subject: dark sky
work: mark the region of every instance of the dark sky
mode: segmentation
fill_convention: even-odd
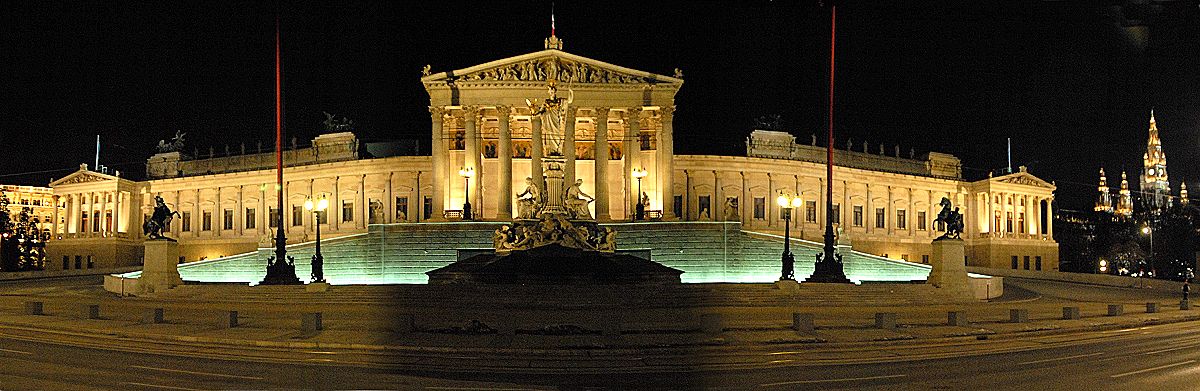
[[[1145,143],[1148,111],[1155,107],[1174,189],[1184,179],[1200,192],[1200,10],[1195,0],[1140,4],[1136,1],[985,1],[841,2],[838,8],[837,130],[841,147],[845,137],[889,145],[951,153],[963,159],[966,177],[976,179],[1005,164],[1005,137],[1013,137],[1014,165],[1028,165],[1033,174],[1058,183],[1060,207],[1085,208],[1093,201],[1097,168],[1105,166],[1113,179],[1124,167],[1135,180]],[[92,160],[94,136],[102,135],[102,163],[139,178],[156,142],[181,130],[187,133],[188,149],[225,145],[273,143],[273,23],[277,6],[270,2],[29,2],[10,6],[0,17],[0,183],[43,185]],[[814,1],[610,2],[558,1],[558,30],[568,52],[662,75],[682,67],[686,83],[677,97],[677,154],[744,154],[744,141],[759,116],[778,113],[802,143],[825,128],[829,13]],[[285,129],[303,141],[317,135],[324,110],[356,120],[360,137],[369,140],[418,139],[428,144],[428,99],[418,81],[424,63],[441,72],[538,50],[548,32],[549,1],[280,3],[284,40]]]

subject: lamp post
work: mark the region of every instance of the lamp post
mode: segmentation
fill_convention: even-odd
[[[637,179],[638,186],[637,187],[637,192],[635,195],[636,202],[634,220],[644,220],[645,216],[645,206],[641,197],[642,191],[641,189],[642,179],[648,175],[647,169],[641,168],[634,168],[632,171],[632,176]]]
[[[465,196],[463,208],[463,220],[472,220],[473,218],[469,192],[470,188],[470,179],[474,174],[474,167],[465,167],[460,169],[459,173],[465,180],[464,192]]]
[[[312,258],[312,263],[311,282],[325,282],[323,274],[323,259],[320,248],[321,243],[320,230],[320,226],[321,222],[318,215],[328,209],[328,201],[323,194],[320,199],[315,202],[311,197],[305,201],[304,206],[305,210],[312,211],[313,215],[313,221],[316,232],[316,238],[315,253]]]
[[[782,267],[780,280],[794,280],[794,256],[790,250],[790,222],[793,209],[801,206],[803,202],[801,197],[782,193],[777,197],[777,202],[781,208],[785,225],[785,236],[784,247],[782,257]]]
[[[1149,236],[1149,258],[1147,263],[1149,263],[1151,268],[1153,268],[1154,251],[1154,242],[1153,235],[1154,229],[1149,225],[1142,227],[1141,233]],[[1140,267],[1138,278],[1140,279],[1143,274],[1145,274],[1146,265],[1142,265],[1141,269]]]

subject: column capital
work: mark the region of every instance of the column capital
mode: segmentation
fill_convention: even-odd
[[[596,114],[597,117],[602,116],[607,116],[611,109],[611,107],[608,107],[601,106],[597,107],[592,108]]]
[[[495,105],[495,109],[499,118],[503,119],[507,119],[511,117],[512,113],[512,107],[507,105]]]
[[[634,118],[640,116],[640,114],[643,110],[643,108],[639,106],[635,107],[630,107],[626,109],[626,115],[631,118]]]
[[[445,115],[446,111],[443,107],[439,106],[429,106],[428,109],[431,114],[431,116],[436,117],[441,117]]]
[[[676,106],[672,105],[667,106],[663,106],[659,108],[660,114],[664,120],[669,120],[673,117],[673,113],[676,111]]]
[[[478,116],[480,111],[480,107],[476,105],[468,105],[460,107],[465,119],[469,120],[474,121],[476,116]]]

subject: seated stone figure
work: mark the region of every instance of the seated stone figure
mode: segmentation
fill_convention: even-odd
[[[523,219],[529,219],[536,218],[537,211],[540,207],[540,190],[534,183],[531,177],[527,177],[526,180],[527,187],[523,192],[516,195],[518,202],[518,218]]]
[[[574,185],[569,188],[566,195],[565,205],[572,218],[577,219],[592,219],[588,206],[595,199],[583,192],[580,188],[583,182],[582,179],[577,179]]]

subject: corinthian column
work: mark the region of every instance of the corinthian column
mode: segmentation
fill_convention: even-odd
[[[624,203],[625,217],[630,219],[634,216],[636,203],[640,199],[640,194],[634,194],[632,171],[635,166],[636,153],[635,150],[636,146],[635,141],[638,135],[640,122],[641,107],[630,107],[626,113],[626,129],[622,140],[623,182],[625,199],[624,197]]]
[[[595,120],[594,157],[595,203],[595,216],[597,221],[610,221],[608,178],[609,148],[607,135],[608,129],[608,118],[610,107],[596,107],[595,112]]]
[[[565,161],[564,172],[565,170],[564,183],[569,186],[574,184],[576,176],[576,139],[575,135],[576,121],[576,109],[571,107],[564,113],[565,119],[564,140],[562,146],[562,151]]]
[[[535,115],[531,117],[531,158],[530,163],[531,177],[543,196],[545,195],[545,184],[542,161],[544,151],[541,116]]]
[[[464,165],[473,170],[475,174],[471,181],[470,195],[471,199],[469,201],[472,205],[474,210],[472,213],[476,219],[482,219],[484,215],[483,212],[483,206],[478,201],[480,197],[481,182],[482,174],[481,157],[479,149],[479,139],[477,121],[479,110],[477,106],[467,106],[463,108],[465,134],[465,154]]]
[[[431,129],[432,181],[432,213],[431,220],[442,220],[444,215],[444,207],[446,180],[447,151],[443,129],[445,111],[442,107],[429,106],[432,124]],[[422,200],[417,200],[417,205],[423,205]]]
[[[508,220],[512,218],[512,201],[513,197],[512,184],[512,148],[510,128],[510,108],[507,106],[497,106],[496,109],[498,114],[499,130],[499,143],[497,152],[500,176],[499,181],[499,194],[497,200],[498,209],[497,218],[501,220]]]
[[[675,106],[664,106],[660,110],[662,125],[658,142],[658,167],[661,172],[659,173],[662,185],[660,189],[662,214],[664,220],[671,220],[675,218],[673,211],[673,176],[674,170],[673,147],[673,114],[675,110]]]

